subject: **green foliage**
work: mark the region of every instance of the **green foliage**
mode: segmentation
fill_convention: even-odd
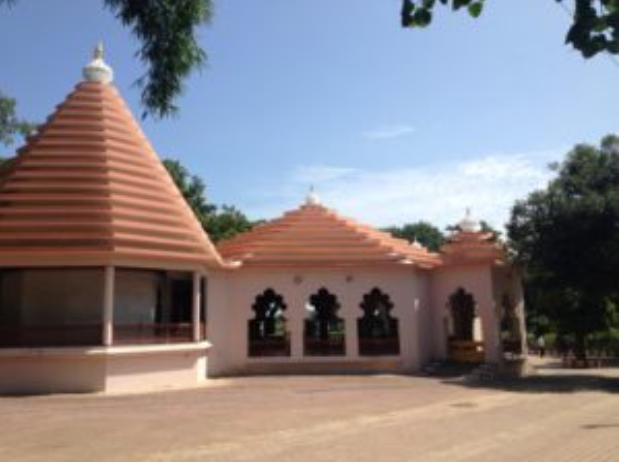
[[[10,146],[15,140],[15,136],[25,136],[36,127],[35,125],[17,117],[16,112],[16,101],[13,99],[6,96],[0,92],[0,144]]]
[[[177,109],[173,102],[174,98],[181,93],[184,80],[192,70],[202,65],[206,59],[206,54],[199,46],[196,36],[196,28],[210,20],[212,13],[212,0],[104,0],[105,4],[125,26],[129,27],[141,43],[141,47],[137,54],[147,67],[147,73],[137,81],[142,87],[142,102],[149,113],[160,117],[175,113]]]
[[[209,216],[207,221],[206,228],[210,236],[214,242],[218,242],[222,240],[231,238],[240,233],[250,230],[255,225],[240,211],[232,206],[223,205],[216,213]]]
[[[404,225],[400,227],[395,226],[384,229],[395,237],[405,239],[411,242],[417,241],[432,251],[438,251],[445,242],[445,236],[436,226],[424,221],[417,221],[419,222]]]
[[[619,0],[548,0],[562,5],[569,3],[574,5],[572,23],[567,33],[565,40],[586,58],[591,57],[602,52],[614,54],[619,54]],[[427,27],[432,21],[433,13],[437,5],[448,7],[455,11],[466,9],[471,17],[476,18],[480,16],[484,8],[485,0],[402,0],[401,19],[403,27]]]
[[[174,114],[178,110],[173,101],[182,91],[184,81],[191,71],[203,65],[206,59],[206,54],[199,46],[196,35],[196,28],[209,21],[212,15],[212,0],[103,0],[104,4],[126,27],[130,29],[141,45],[137,55],[147,68],[146,72],[137,82],[142,89],[142,103],[146,109],[144,115],[149,114],[156,117],[162,117]],[[18,0],[0,0],[0,6],[4,5],[13,6]]]
[[[546,189],[534,192],[514,206],[510,222],[507,227],[511,248],[517,261],[525,267],[525,284],[528,306],[537,315],[546,315],[558,333],[573,336],[577,352],[584,354],[588,338],[595,332],[603,332],[619,327],[616,310],[619,299],[619,286],[615,278],[619,271],[619,137],[609,136],[602,140],[600,146],[578,145],[569,153],[565,161],[554,167],[558,175]]]
[[[220,208],[210,203],[207,198],[205,185],[202,179],[192,173],[177,160],[165,159],[163,163],[175,183],[210,238],[216,243],[250,229],[255,225],[240,211],[234,207],[225,205]]]
[[[205,228],[210,215],[216,212],[216,206],[209,204],[206,196],[205,185],[201,178],[191,174],[178,160],[166,159],[162,162],[183,196],[196,215],[196,217]]]

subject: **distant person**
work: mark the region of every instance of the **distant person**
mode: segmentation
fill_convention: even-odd
[[[541,358],[545,358],[546,348],[545,339],[543,335],[540,335],[537,340],[537,345],[539,353],[539,357]]]

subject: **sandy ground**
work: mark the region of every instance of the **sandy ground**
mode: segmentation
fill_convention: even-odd
[[[88,395],[0,398],[0,462],[47,461],[97,462],[102,461],[188,462],[267,461],[351,461],[360,462],[423,461],[530,462],[545,461],[619,461],[619,368],[600,371],[560,371],[543,362],[536,376],[521,382],[486,383],[482,386],[470,386],[455,378],[431,378],[404,376],[259,377],[217,381],[212,385],[196,390],[142,395],[109,397]]]

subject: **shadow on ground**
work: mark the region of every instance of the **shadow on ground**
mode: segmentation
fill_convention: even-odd
[[[492,389],[515,392],[538,393],[562,393],[595,392],[619,393],[619,368],[606,368],[583,370],[584,371],[562,369],[557,367],[553,364],[549,364],[544,367],[534,367],[532,373],[522,378],[503,378],[499,377],[482,379],[473,379],[466,376],[472,369],[460,368],[448,368],[443,373],[438,375],[442,382],[450,385],[481,389]]]

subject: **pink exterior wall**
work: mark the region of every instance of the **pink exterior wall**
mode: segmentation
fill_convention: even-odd
[[[376,357],[362,357],[358,355],[357,320],[363,313],[359,307],[364,295],[376,287],[388,293],[395,307],[391,314],[399,320],[401,355],[382,358],[403,371],[415,371],[432,356],[432,336],[426,329],[432,324],[431,306],[429,300],[429,280],[427,274],[412,267],[397,268],[361,269],[289,269],[285,270],[269,269],[244,269],[232,272],[209,275],[208,329],[210,342],[214,345],[212,353],[209,357],[209,376],[239,374],[257,370],[267,372],[269,363],[279,368],[282,364],[332,364],[335,369],[346,363],[363,367],[364,363],[375,363],[381,359]],[[305,305],[310,296],[317,291],[323,286],[337,296],[341,306],[338,315],[346,321],[346,357],[308,357],[303,355],[303,322],[306,316]],[[248,358],[248,322],[254,314],[251,308],[257,296],[270,287],[284,297],[288,309],[286,313],[287,327],[291,334],[291,357],[277,358]]]
[[[234,271],[210,271],[207,276],[207,319],[209,344],[199,343],[159,346],[122,347],[79,349],[64,348],[40,349],[0,350],[0,393],[101,392],[119,393],[189,387],[199,384],[209,376],[278,372],[346,372],[355,370],[409,372],[416,371],[430,360],[446,358],[447,335],[444,321],[447,315],[447,299],[459,286],[474,295],[481,320],[487,361],[498,362],[501,356],[499,337],[500,298],[508,290],[523,313],[519,278],[506,269],[479,265],[444,267],[430,271],[403,266],[398,268],[314,269],[242,269]],[[248,322],[254,315],[252,309],[256,296],[271,288],[283,296],[288,307],[286,315],[292,342],[292,356],[284,358],[248,358]],[[341,357],[308,357],[303,355],[303,322],[307,315],[305,305],[310,296],[323,287],[336,295],[341,305],[338,315],[346,321],[346,355]],[[376,286],[389,295],[394,305],[392,314],[399,322],[400,356],[363,357],[358,354],[357,319],[363,314],[359,306],[364,295]]]
[[[0,351],[0,394],[35,394],[101,392],[105,390],[106,363],[102,357],[89,357],[79,354],[59,354],[55,352],[49,354],[42,350],[23,350],[18,352]]]
[[[443,359],[447,357],[447,343],[446,320],[449,315],[448,306],[448,301],[451,294],[460,287],[474,296],[476,303],[476,314],[480,317],[486,361],[491,362],[498,362],[501,355],[499,341],[499,306],[500,300],[496,300],[495,295],[497,289],[494,284],[492,268],[490,265],[443,267],[434,271],[432,275],[432,296],[436,316],[434,320],[434,347],[438,358]]]
[[[134,353],[116,354],[107,358],[106,385],[105,391],[111,393],[123,393],[173,389],[194,387],[207,379],[207,347],[203,344],[182,345],[178,345],[161,348],[157,351],[141,351]]]
[[[0,350],[0,394],[80,393],[93,392],[121,393],[155,391],[170,389],[194,387],[206,380],[207,354],[209,343],[181,344],[166,346],[151,346],[104,348],[67,348]]]

